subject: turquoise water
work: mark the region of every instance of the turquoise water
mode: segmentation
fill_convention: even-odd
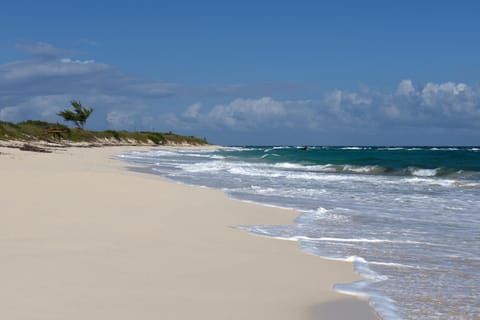
[[[442,148],[419,147],[411,148],[389,147],[265,147],[261,148],[252,147],[244,149],[225,151],[224,155],[238,156],[245,160],[255,161],[260,158],[267,163],[293,163],[300,164],[311,170],[314,165],[326,166],[315,168],[321,171],[339,171],[375,174],[398,175],[432,175],[437,176],[462,175],[466,177],[473,174],[478,180],[480,172],[480,154],[478,148],[456,148],[452,147]],[[422,170],[435,170],[435,172],[425,171],[418,171]]]
[[[480,148],[358,147],[240,147],[217,150],[154,150],[147,152],[134,152],[121,156],[125,160],[145,164],[151,172],[180,182],[217,188],[238,199],[295,209],[300,213],[293,226],[239,226],[255,234],[300,242],[301,249],[327,258],[353,261],[358,272],[367,277],[366,281],[335,287],[338,291],[358,295],[367,295],[383,319],[480,319],[480,156]]]

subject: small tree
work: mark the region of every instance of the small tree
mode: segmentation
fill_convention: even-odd
[[[63,117],[65,121],[72,121],[78,129],[83,129],[86,122],[86,121],[93,111],[93,109],[92,108],[88,109],[83,107],[80,101],[73,100],[72,99],[71,104],[74,109],[74,111],[66,109],[56,114],[59,116]]]

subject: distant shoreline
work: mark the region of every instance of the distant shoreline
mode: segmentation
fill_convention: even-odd
[[[123,130],[117,131],[113,130],[95,131],[91,131],[77,128],[73,129],[58,123],[52,123],[41,121],[28,120],[23,122],[15,123],[0,121],[0,146],[28,149],[34,151],[42,152],[42,149],[53,148],[76,147],[128,146],[205,146],[210,145],[205,138],[199,138],[192,136],[179,135],[172,132],[137,131],[133,132]]]

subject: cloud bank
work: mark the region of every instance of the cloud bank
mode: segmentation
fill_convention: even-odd
[[[417,83],[409,79],[400,80],[396,87],[388,91],[363,89],[356,91],[338,89],[322,93],[316,92],[307,99],[286,99],[277,97],[300,92],[302,87],[297,84],[224,85],[214,86],[210,85],[191,87],[132,76],[123,73],[111,65],[90,60],[80,60],[72,58],[67,50],[59,49],[45,43],[37,43],[29,45],[18,45],[17,49],[30,55],[29,59],[0,64],[0,120],[19,121],[28,119],[59,120],[56,113],[65,107],[71,99],[80,99],[85,105],[95,107],[95,120],[90,121],[98,128],[171,130],[200,135],[206,133],[219,142],[229,144],[229,135],[247,137],[268,132],[279,139],[270,143],[282,143],[282,139],[295,137],[300,142],[318,134],[338,143],[361,143],[380,136],[385,136],[384,143],[415,144],[415,137],[423,135],[434,135],[440,145],[443,137],[447,143],[470,144],[480,138],[480,87],[463,83],[449,82],[437,83],[433,82]],[[313,139],[304,143],[316,143]],[[362,136],[364,140],[354,140]]]
[[[39,43],[31,45],[18,45],[16,48],[31,55],[31,59],[0,64],[0,120],[15,121],[33,118],[38,118],[46,120],[53,120],[56,113],[67,105],[71,99],[79,99],[86,104],[98,105],[102,114],[117,110],[122,111],[128,110],[139,111],[147,107],[150,100],[161,99],[172,95],[175,85],[163,82],[149,80],[124,74],[108,64],[97,62],[93,60],[79,60],[68,57],[68,52],[44,43]],[[104,116],[104,120],[108,121],[108,118]]]
[[[225,104],[220,104],[208,107],[199,102],[188,106],[175,120],[177,124],[183,122],[185,126],[208,126],[212,128],[226,128],[234,130],[250,130],[260,127],[301,127],[313,130],[330,129],[334,127],[377,127],[396,126],[450,128],[471,128],[480,129],[480,90],[461,83],[446,82],[438,84],[429,82],[415,87],[411,80],[401,80],[394,92],[383,92],[373,91],[353,92],[338,90],[325,93],[320,99],[312,100],[277,100],[271,97],[264,97],[256,99],[249,99],[239,98]]]

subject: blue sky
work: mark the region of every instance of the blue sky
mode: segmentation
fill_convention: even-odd
[[[75,98],[95,110],[86,126],[92,129],[115,129],[172,131],[206,137],[212,142],[231,145],[273,144],[360,145],[478,145],[480,136],[480,18],[478,1],[137,1],[19,1],[4,1],[0,13],[0,120],[17,121],[33,118],[60,122],[55,114]]]

